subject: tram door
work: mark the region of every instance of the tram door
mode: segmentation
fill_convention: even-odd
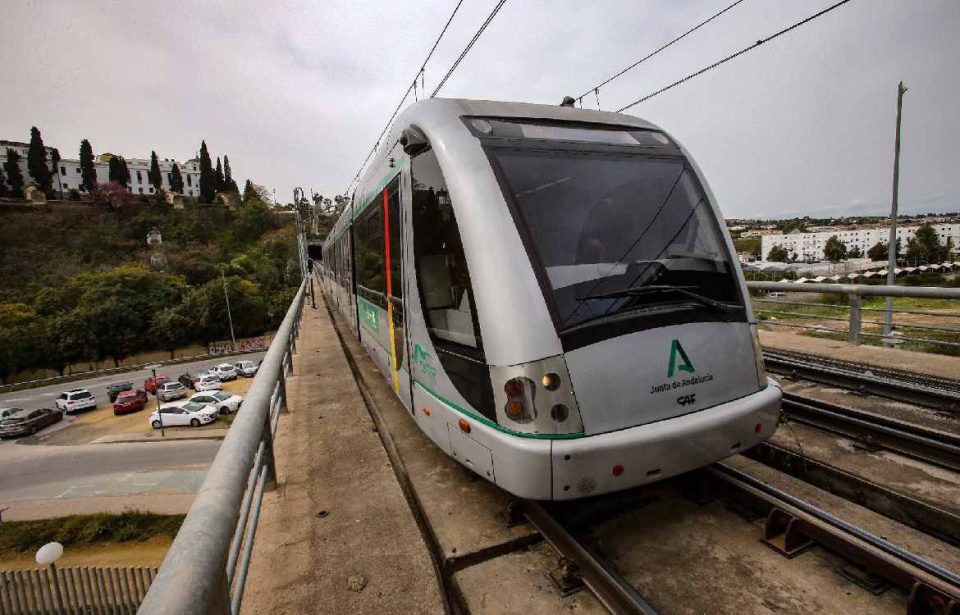
[[[404,296],[405,282],[403,272],[404,221],[402,217],[400,191],[400,177],[399,175],[382,190],[381,203],[384,228],[385,280],[386,291],[387,331],[390,355],[390,381],[395,392],[407,408],[411,408],[410,378],[406,334],[406,311],[404,307]]]

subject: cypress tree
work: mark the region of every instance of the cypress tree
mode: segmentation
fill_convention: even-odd
[[[80,147],[80,157],[82,185],[83,189],[91,194],[97,187],[97,176],[92,147],[90,143],[87,139],[82,139]]]
[[[170,185],[171,191],[179,194],[183,194],[183,179],[178,164],[174,161],[171,172]]]
[[[5,176],[3,170],[4,165],[0,165],[0,197],[3,197],[7,195],[7,186]]]
[[[155,151],[151,151],[151,162],[150,169],[148,173],[148,180],[158,193],[162,190],[162,177],[157,155]]]
[[[205,141],[202,141],[200,156],[200,177],[199,181],[200,201],[203,203],[212,203],[214,199],[216,191],[216,178],[212,166],[209,154]]]
[[[215,183],[217,192],[223,192],[225,189],[225,181],[223,169],[220,158],[218,156],[217,158],[215,174]]]
[[[59,152],[57,148],[53,148],[51,152],[51,170],[52,174],[57,176],[57,183],[60,200],[63,198],[62,180],[59,168],[59,163],[61,159]]]
[[[232,178],[231,169],[228,156],[224,155],[223,161],[225,190],[238,193],[239,191],[237,184]]]
[[[124,187],[128,187],[130,180],[130,175],[125,160],[122,156],[113,155],[110,159],[109,164],[109,181],[123,185]]]
[[[126,186],[130,186],[129,185],[131,178],[129,170],[126,162],[124,157],[120,156],[120,167],[122,175],[121,176],[121,183]]]
[[[256,192],[250,179],[247,179],[245,183],[245,187],[243,192],[242,201],[247,202],[257,197]]]
[[[7,176],[7,180],[12,190],[13,196],[21,196],[24,183],[22,172],[20,168],[20,163],[21,157],[15,150],[7,148],[7,153],[6,160],[4,167]]]
[[[36,127],[31,127],[31,137],[28,152],[28,171],[33,180],[36,184],[44,193],[48,193],[52,187],[52,177],[48,166],[46,150],[44,146],[40,132]]]

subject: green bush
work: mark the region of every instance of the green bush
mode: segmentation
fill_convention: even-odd
[[[185,515],[166,515],[132,511],[114,515],[109,514],[79,515],[48,519],[25,521],[6,521],[0,524],[0,556],[11,556],[35,550],[49,542],[60,542],[65,548],[114,542],[141,542],[157,536],[174,537],[183,521]]]

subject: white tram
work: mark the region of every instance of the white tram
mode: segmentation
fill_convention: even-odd
[[[481,476],[519,497],[548,500],[573,499],[623,489],[692,470],[753,446],[775,432],[782,393],[765,375],[749,296],[719,210],[699,169],[677,141],[651,123],[625,115],[565,107],[466,100],[430,99],[412,105],[399,117],[353,194],[352,202],[324,243],[321,269],[327,301],[342,313],[419,427],[436,445]]]

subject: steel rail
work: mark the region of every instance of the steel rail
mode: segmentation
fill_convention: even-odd
[[[960,603],[960,574],[925,559],[811,504],[721,462],[706,469],[708,474],[722,483],[750,497],[771,511],[778,510],[792,517],[799,522],[798,531],[808,538],[860,565],[910,593],[913,601],[915,594],[926,595],[921,585],[940,594],[942,598]]]
[[[539,503],[529,500],[520,500],[519,504],[522,511],[532,525],[562,556],[575,563],[584,582],[607,609],[614,614],[635,614],[654,615],[658,612],[648,601],[617,573],[599,556],[569,532]]]
[[[877,369],[833,362],[825,362],[806,357],[790,356],[776,352],[764,351],[764,362],[767,369],[771,372],[844,388],[852,389],[904,402],[960,414],[960,390],[946,388],[952,381],[911,375],[910,379],[896,377],[888,370]]]
[[[783,412],[796,421],[856,439],[864,439],[889,449],[960,472],[960,436],[928,428],[868,412],[845,407],[818,400],[784,392],[782,406]]]

